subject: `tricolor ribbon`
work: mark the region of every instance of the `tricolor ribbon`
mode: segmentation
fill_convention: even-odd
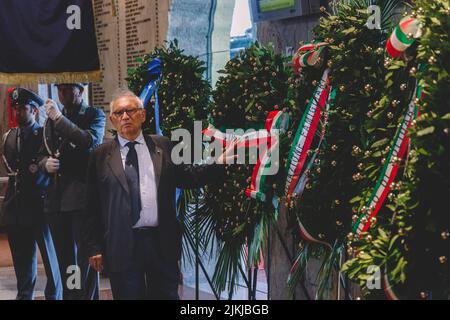
[[[417,80],[413,97],[409,104],[408,108],[401,124],[397,131],[391,146],[390,151],[384,165],[376,185],[366,206],[354,224],[353,228],[353,232],[358,235],[368,230],[371,224],[371,219],[377,215],[384,202],[399,169],[399,164],[393,159],[402,159],[409,145],[409,140],[407,132],[413,120],[417,117],[418,109],[416,101],[422,99],[422,89]],[[421,36],[421,30],[419,21],[415,18],[405,17],[400,22],[388,40],[386,48],[390,56],[394,58],[398,56],[408,48],[415,40]]]
[[[400,300],[399,295],[396,293],[395,286],[394,286],[390,283],[388,271],[386,266],[385,271],[383,277],[383,286],[384,292],[388,300]]]
[[[159,58],[155,58],[149,63],[145,72],[145,78],[148,82],[144,87],[141,92],[139,96],[142,101],[145,109],[153,96],[155,97],[154,110],[154,116],[155,120],[156,132],[158,135],[162,135],[162,132],[160,128],[159,104],[158,99],[158,90],[161,78],[162,78],[161,65],[161,61]]]
[[[224,146],[226,146],[235,139],[237,139],[236,148],[244,148],[257,147],[259,152],[259,157],[252,174],[252,178],[250,186],[245,192],[247,197],[251,197],[261,201],[266,201],[267,198],[265,194],[264,189],[266,178],[270,173],[272,162],[272,156],[279,146],[279,134],[283,133],[287,130],[289,123],[289,117],[287,113],[277,110],[269,112],[266,121],[264,130],[251,130],[243,134],[237,134],[235,129],[229,129],[223,132],[215,128],[211,124],[203,131],[203,135],[209,138],[213,138]]]
[[[328,119],[328,113],[329,109],[333,106],[334,99],[336,94],[336,90],[332,89],[326,106],[324,115],[323,119],[321,132],[319,140],[315,149],[318,149],[321,145],[323,141],[325,136]],[[317,153],[314,153],[304,171],[295,189],[294,193],[299,197],[303,192],[308,179],[307,171],[311,169],[317,156]],[[296,218],[299,229],[299,233],[302,238],[310,242],[326,245],[330,249],[332,249],[331,245],[324,241],[319,240],[311,235],[301,221],[297,215]],[[294,262],[290,270],[288,278],[292,277],[300,262],[301,256],[299,256]]]
[[[265,183],[267,175],[273,175],[269,173],[273,165],[279,165],[274,163],[272,156],[275,152],[278,152],[279,144],[279,134],[287,131],[289,124],[289,116],[285,112],[279,111],[270,111],[266,120],[265,127],[268,137],[266,146],[261,151],[262,142],[259,146],[260,155],[253,171],[250,187],[246,189],[245,193],[247,197],[250,197],[263,202],[267,201],[267,196],[265,190]]]
[[[396,159],[403,159],[404,156],[409,145],[409,138],[407,134],[413,120],[416,119],[418,112],[418,108],[416,100],[422,98],[422,90],[418,82],[416,84],[415,93],[409,105],[406,113],[390,147],[390,151],[387,157],[380,175],[377,181],[376,185],[366,206],[367,209],[361,212],[353,227],[353,232],[358,235],[366,231],[370,228],[372,218],[377,215],[384,202],[386,197],[391,189],[391,185],[394,181],[399,169],[399,165]]]
[[[328,45],[328,43],[326,42],[319,42],[315,43],[313,42],[311,43],[307,43],[298,49],[298,52],[303,52],[310,51],[314,50],[314,51],[322,47],[324,47]]]
[[[323,120],[322,122],[320,136],[315,149],[318,149],[321,145],[323,141],[325,136],[328,119],[328,111],[332,108],[337,90],[329,88],[330,92],[328,96],[326,104],[323,111],[321,110],[316,110],[323,115]],[[294,189],[294,193],[297,197],[303,193],[306,184],[308,180],[307,170],[312,167],[317,156],[317,153],[314,153],[299,180]],[[301,221],[297,215],[296,219],[298,224],[299,232],[300,236],[307,241],[322,244],[326,246],[331,249],[331,245],[324,241],[317,239],[311,235]],[[292,267],[290,273],[290,277],[297,267],[300,258],[301,257],[297,258]],[[278,209],[278,200],[274,199],[274,207]],[[300,168],[299,171],[303,171]],[[300,131],[301,126],[299,126]],[[310,146],[309,150],[312,148]],[[315,132],[318,130],[314,130]]]
[[[326,69],[318,86],[315,90],[314,94],[307,107],[298,128],[288,157],[287,168],[287,176],[285,188],[286,201],[289,201],[295,190],[299,181],[301,173],[307,158],[307,153],[310,148],[318,127],[322,114],[325,110],[331,89],[330,84],[329,69]]]
[[[325,108],[325,112],[323,114],[323,121],[322,121],[320,137],[315,148],[309,148],[313,150],[319,149],[324,139],[326,131],[328,120],[328,112],[333,105],[336,94],[336,89],[332,89],[329,95],[328,101]],[[305,169],[293,193],[298,196],[302,194],[305,186],[308,180],[308,176],[307,173],[312,167],[316,158],[317,158],[318,153],[314,152],[314,153]]]
[[[323,58],[324,50],[328,44],[324,42],[320,42],[315,44],[311,43],[305,45],[300,48],[294,56],[292,61],[292,65],[295,73],[299,73],[303,67],[314,67],[319,66],[322,58]]]
[[[390,190],[399,168],[399,164],[393,159],[403,159],[409,144],[409,140],[407,132],[412,122],[417,116],[419,111],[416,101],[422,98],[422,90],[417,81],[414,94],[400,127],[398,129],[391,145],[389,153],[375,187],[364,210],[353,225],[353,231],[356,235],[360,236],[370,228],[372,219],[377,215],[385,200]],[[413,44],[422,34],[419,20],[410,17],[406,17],[402,19],[389,38],[386,45],[386,49],[388,53],[392,58],[396,58]],[[388,300],[399,300],[399,296],[396,292],[394,285],[391,285],[387,268],[386,267],[383,278],[383,282],[384,292]]]
[[[325,136],[328,119],[328,111],[333,105],[334,99],[336,94],[336,90],[332,89],[326,106],[322,123],[322,127],[319,140],[315,149],[319,149],[323,141]],[[293,193],[298,197],[303,193],[305,187],[308,180],[308,176],[307,172],[311,169],[318,154],[319,153],[314,152],[314,153],[305,169]],[[299,229],[299,233],[302,238],[310,242],[317,243],[325,245],[331,249],[331,245],[328,243],[320,240],[311,235],[301,221],[297,215],[297,220]]]
[[[401,20],[399,24],[392,33],[387,42],[386,49],[389,55],[393,58],[397,57],[414,43],[416,39],[420,37],[422,33],[420,23],[418,19],[410,17],[406,17]]]
[[[216,141],[220,143],[224,146],[226,146],[237,137],[238,140],[235,147],[240,148],[256,147],[263,143],[267,143],[270,139],[270,131],[264,130],[257,130],[249,129],[246,133],[241,135],[237,134],[235,129],[227,129],[224,133],[220,130],[215,128],[212,124],[208,124],[210,125],[202,132],[205,137],[212,138]]]

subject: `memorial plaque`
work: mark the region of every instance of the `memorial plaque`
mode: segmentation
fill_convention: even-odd
[[[109,103],[114,92],[118,88],[126,86],[127,69],[137,66],[136,59],[151,51],[157,46],[163,46],[166,39],[168,20],[169,0],[94,0],[94,9],[97,38],[102,74],[102,82],[92,84],[92,97],[93,105],[103,108],[105,112],[109,112]],[[107,130],[112,128],[108,122]]]

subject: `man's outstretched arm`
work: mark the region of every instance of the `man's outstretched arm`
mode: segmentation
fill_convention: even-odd
[[[185,164],[173,165],[175,173],[174,174],[177,187],[188,189],[191,188],[198,188],[211,183],[220,183],[225,180],[226,172],[226,163],[232,163],[237,156],[233,153],[236,145],[236,141],[232,141],[229,145],[220,156],[219,156],[214,164],[190,165]]]

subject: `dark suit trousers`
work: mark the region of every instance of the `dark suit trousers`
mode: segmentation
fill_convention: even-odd
[[[132,258],[128,268],[122,272],[114,272],[110,273],[110,280],[113,297],[116,300],[178,300],[179,265],[177,261],[165,261],[162,257],[156,228],[134,230],[134,248]]]
[[[61,212],[48,214],[48,219],[52,233],[59,264],[60,272],[63,285],[63,300],[99,300],[99,278],[98,274],[94,269],[90,267],[87,254],[78,249],[81,239],[83,219],[84,211],[76,211],[72,212]]]
[[[11,226],[7,227],[8,239],[11,251],[17,282],[17,287],[18,291],[16,300],[32,300],[34,297],[34,289],[37,277],[37,245],[39,248],[44,266],[47,279],[45,290],[45,298],[48,300],[62,300],[62,286],[55,249],[54,247],[50,230],[47,224],[40,224],[32,226]]]

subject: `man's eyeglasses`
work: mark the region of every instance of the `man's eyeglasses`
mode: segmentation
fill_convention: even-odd
[[[140,108],[134,108],[132,109],[125,109],[118,111],[113,112],[112,114],[114,117],[119,119],[123,117],[124,113],[127,113],[128,116],[131,117],[136,114],[139,110],[144,110]]]

